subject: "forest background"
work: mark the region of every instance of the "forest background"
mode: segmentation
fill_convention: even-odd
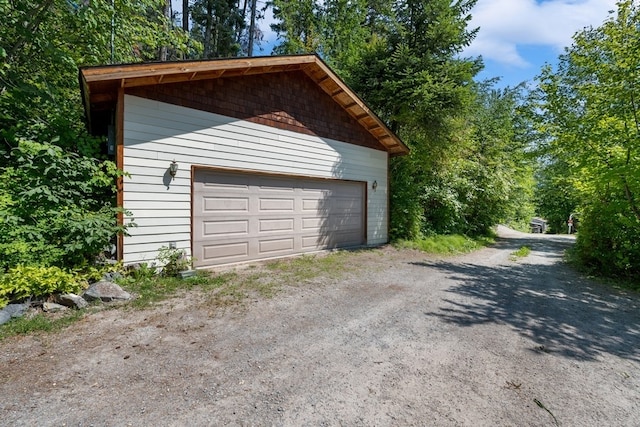
[[[318,53],[411,149],[411,155],[392,159],[390,166],[391,194],[390,230],[392,239],[418,240],[437,234],[483,235],[499,222],[526,230],[533,215],[548,219],[551,232],[566,232],[570,214],[579,225],[575,256],[586,269],[610,276],[637,278],[640,271],[640,169],[638,165],[640,130],[638,111],[640,76],[640,10],[636,1],[622,0],[601,27],[580,30],[559,60],[558,68],[543,68],[534,85],[497,89],[495,80],[477,81],[483,58],[461,56],[479,30],[468,26],[476,0],[275,0],[259,3],[254,0],[183,0],[183,9],[174,12],[170,0],[0,0],[0,184],[0,277],[11,282],[27,268],[63,281],[65,273],[89,271],[116,234],[127,231],[116,222],[115,180],[121,174],[105,153],[105,140],[87,134],[78,84],[78,66],[242,56],[252,55],[261,39],[259,24],[267,8],[273,12],[278,42],[273,54]]]

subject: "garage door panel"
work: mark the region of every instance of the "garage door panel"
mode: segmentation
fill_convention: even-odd
[[[249,212],[249,197],[232,198],[228,197],[204,197],[202,205],[202,212]]]
[[[322,226],[322,225],[326,223],[327,219],[327,217],[310,217],[308,218],[302,218],[302,222],[301,226],[302,230],[319,230]]]
[[[223,260],[227,260],[230,258],[246,258],[249,254],[249,246],[248,242],[235,242],[233,243],[228,243],[204,245],[202,253],[203,255],[202,262]]]
[[[292,198],[259,198],[259,207],[260,211],[278,211],[293,212],[295,205],[295,200],[292,196]]]
[[[249,231],[249,220],[222,220],[218,221],[214,220],[203,220],[202,234],[201,235],[205,237],[212,236],[230,236],[228,235],[239,236],[248,235]]]
[[[283,219],[258,219],[259,227],[259,232],[263,233],[270,232],[294,232],[294,218],[287,218]]]
[[[311,212],[316,213],[321,211],[321,207],[323,203],[322,200],[306,198],[302,200],[302,211],[305,212]]]
[[[339,230],[362,230],[362,221],[361,217],[355,216],[331,216],[325,223],[328,228],[332,231]]]
[[[360,245],[364,243],[365,230],[364,213],[364,184],[357,182],[311,179],[295,177],[273,177],[237,172],[207,171],[196,169],[194,184],[193,214],[193,249],[196,267],[203,267],[296,254],[328,248]]]
[[[339,213],[358,213],[358,214],[362,212],[362,204],[357,200],[350,198],[337,198],[332,201],[331,208],[332,212]]]
[[[287,237],[289,238],[284,238],[268,240],[263,240],[259,241],[259,255],[271,256],[275,253],[291,253],[294,249],[294,237]]]

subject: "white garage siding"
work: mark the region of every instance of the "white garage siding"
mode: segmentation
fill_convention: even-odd
[[[302,176],[342,179],[367,182],[367,245],[377,245],[387,242],[387,152],[309,135],[301,134],[241,120],[133,96],[125,95],[124,131],[124,171],[130,175],[124,179],[124,208],[129,211],[137,226],[129,229],[130,236],[124,238],[124,264],[154,260],[159,248],[175,241],[178,249],[185,249],[190,255],[191,243],[191,182],[192,166],[206,166]],[[178,163],[179,169],[175,179],[170,180],[168,169],[172,159]],[[371,189],[373,181],[377,181],[377,191]]]

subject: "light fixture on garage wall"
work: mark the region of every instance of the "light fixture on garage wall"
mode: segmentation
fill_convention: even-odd
[[[175,160],[173,160],[169,168],[169,173],[173,179],[176,175],[178,170],[178,165]]]
[[[377,191],[376,190],[378,186],[377,180],[374,180],[373,184],[372,182],[372,187],[373,191]]]

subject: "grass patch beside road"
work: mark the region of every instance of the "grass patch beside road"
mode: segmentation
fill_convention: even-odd
[[[180,292],[198,288],[208,291],[217,289],[229,284],[236,276],[234,272],[215,275],[205,271],[199,271],[195,276],[186,279],[182,279],[175,277],[163,277],[153,274],[133,276],[129,276],[121,280],[119,284],[129,292],[135,295],[135,299],[128,304],[135,308],[146,308],[156,303],[177,295]]]
[[[513,252],[510,254],[510,258],[512,261],[516,261],[517,259],[526,257],[531,253],[531,249],[527,246],[522,246],[517,250]]]
[[[24,335],[39,332],[54,332],[64,329],[84,316],[86,310],[68,310],[70,311],[56,317],[51,317],[44,314],[37,314],[32,317],[22,317],[14,319],[0,326],[0,341],[8,337],[18,335]]]
[[[347,262],[350,258],[350,255],[358,252],[342,251],[337,251],[326,254],[316,255],[304,255],[299,257],[277,260],[266,264],[267,269],[278,274],[278,279],[288,284],[294,284],[301,281],[309,280],[320,275],[332,277],[336,277],[345,271]]]
[[[495,236],[470,237],[462,235],[457,234],[453,235],[436,235],[417,240],[399,240],[394,242],[394,246],[399,249],[415,249],[432,254],[451,255],[468,253],[495,243]]]
[[[207,303],[213,307],[220,307],[236,305],[251,297],[272,298],[284,285],[295,285],[319,276],[335,278],[346,272],[348,264],[358,252],[337,251],[326,254],[304,256],[278,260],[267,263],[262,267],[258,265],[252,265],[237,271],[220,272],[198,271],[195,276],[184,279],[173,277],[163,277],[155,273],[154,269],[142,268],[130,272],[117,282],[123,289],[134,295],[134,299],[125,304],[110,305],[106,304],[96,304],[85,310],[71,310],[53,315],[40,312],[33,312],[29,315],[12,320],[0,326],[0,340],[11,336],[42,332],[55,332],[65,328],[93,311],[105,309],[146,309],[171,298],[177,297],[192,290],[204,292]]]

